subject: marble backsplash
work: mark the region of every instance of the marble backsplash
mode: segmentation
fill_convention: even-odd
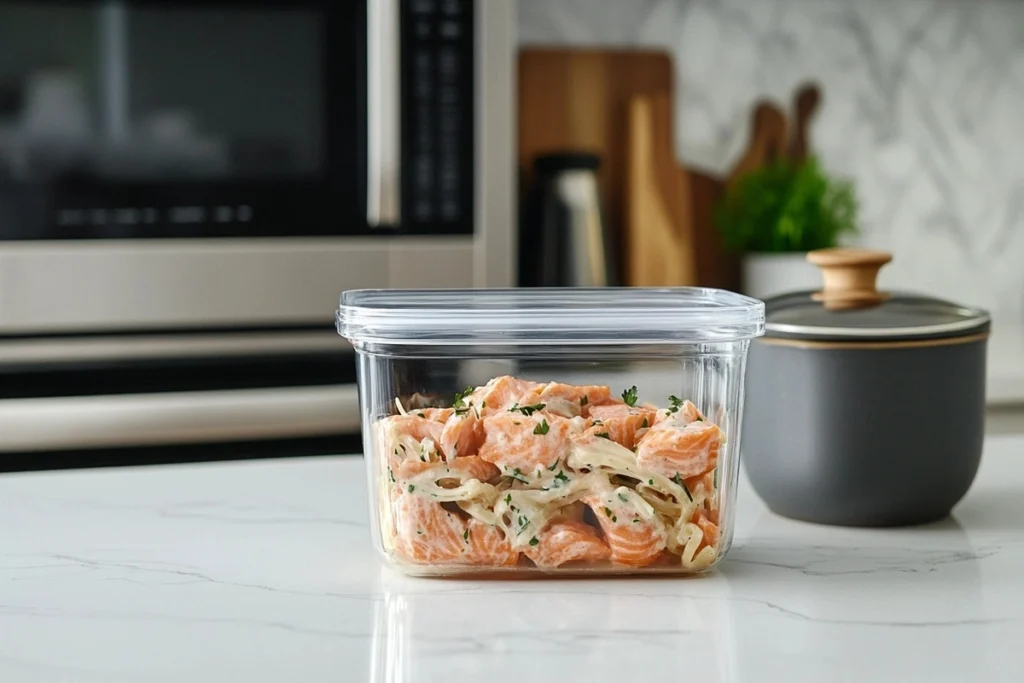
[[[811,131],[812,145],[829,171],[854,179],[861,202],[861,233],[856,242],[893,251],[897,259],[883,270],[880,285],[930,293],[994,310],[998,319],[1024,320],[1024,59],[1024,0],[531,0],[518,0],[520,45],[630,46],[665,49],[674,56],[676,83],[676,152],[684,164],[721,172],[731,167],[747,142],[752,105],[757,98],[768,97],[788,108],[794,89],[805,80],[818,81],[825,95]]]

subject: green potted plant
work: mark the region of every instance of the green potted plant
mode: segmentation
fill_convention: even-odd
[[[834,178],[824,171],[814,156],[796,162],[782,158],[742,176],[727,190],[716,208],[715,222],[726,249],[743,252],[742,268],[743,288],[748,295],[763,299],[783,292],[818,288],[820,284],[818,271],[805,261],[806,251],[838,246],[840,239],[856,233],[858,204],[852,183]]]

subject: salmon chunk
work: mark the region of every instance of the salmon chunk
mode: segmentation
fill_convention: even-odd
[[[416,495],[403,491],[396,496],[393,503],[395,530],[395,551],[398,556],[408,562],[419,564],[451,563],[461,560],[466,551],[464,521],[457,515],[444,509],[441,505]]]
[[[553,466],[570,448],[570,433],[577,428],[575,421],[537,413],[527,416],[517,412],[506,412],[483,419],[485,439],[478,452],[481,458],[498,466],[504,474],[511,474],[525,479]]]
[[[458,478],[464,481],[474,479],[484,482],[491,480],[498,476],[499,472],[498,468],[476,456],[466,456],[444,463],[409,460],[401,463],[395,475],[400,479],[407,479],[418,475],[429,470],[437,471],[437,479]]]
[[[450,417],[444,425],[440,439],[441,448],[448,461],[476,454],[484,439],[483,423],[477,416],[475,411],[470,409]]]
[[[515,565],[518,561],[520,553],[514,549],[501,529],[470,518],[464,535],[467,546],[466,562],[473,565],[498,567]]]
[[[560,401],[579,408],[572,415],[580,415],[587,416],[592,406],[606,402],[610,399],[611,391],[609,387],[605,386],[584,385],[580,386],[571,385],[554,382],[550,382],[542,387],[537,395],[537,402],[551,404],[553,408],[557,408]]]
[[[633,407],[623,403],[612,403],[590,407],[589,415],[594,421],[593,427],[589,431],[597,435],[607,434],[607,438],[631,450],[635,447],[638,432],[642,434],[655,423],[656,411],[643,407]]]
[[[452,416],[455,411],[451,408],[426,408],[409,411],[408,414],[424,418],[431,421],[444,423]]]
[[[698,549],[706,546],[717,548],[720,538],[720,528],[714,523],[704,514],[702,510],[698,510],[693,521],[703,531],[704,536]]]
[[[612,495],[590,495],[583,498],[584,503],[590,506],[596,517],[609,547],[612,561],[632,567],[644,567],[656,562],[667,544],[667,534],[663,526],[657,518],[643,512],[635,502],[636,493],[620,489]]]
[[[536,537],[536,544],[531,539],[531,545],[527,546],[524,552],[538,567],[553,568],[561,566],[569,562],[600,562],[610,560],[611,552],[607,544],[599,538],[593,527],[578,521],[558,521],[550,524]]]
[[[543,386],[538,383],[526,380],[522,380],[509,376],[501,376],[491,380],[485,385],[474,390],[465,400],[467,404],[476,407],[481,416],[493,415],[506,411],[515,405],[531,405]]]
[[[655,425],[640,438],[636,448],[638,465],[643,468],[673,478],[677,476],[684,479],[701,475],[711,470],[716,466],[722,433],[719,427],[704,421],[685,424],[677,420],[665,420]]]

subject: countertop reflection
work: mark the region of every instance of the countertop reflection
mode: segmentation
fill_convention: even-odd
[[[405,578],[380,566],[370,546],[366,522],[365,478],[360,460],[328,458],[9,475],[0,484],[0,681],[370,681],[377,683],[452,681],[717,681],[1023,680],[1024,670],[1017,648],[1024,625],[1024,437],[992,437],[987,444],[979,480],[950,520],[914,529],[871,530],[830,528],[789,521],[770,514],[743,481],[733,550],[717,570],[695,578],[589,580],[458,581]]]

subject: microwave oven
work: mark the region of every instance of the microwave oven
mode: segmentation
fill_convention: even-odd
[[[339,293],[346,288],[511,286],[514,278],[514,5],[512,0],[246,0],[0,0],[0,388],[0,448],[12,451],[272,437],[358,428],[350,353],[331,327]],[[246,408],[254,392],[264,392],[259,410]]]

